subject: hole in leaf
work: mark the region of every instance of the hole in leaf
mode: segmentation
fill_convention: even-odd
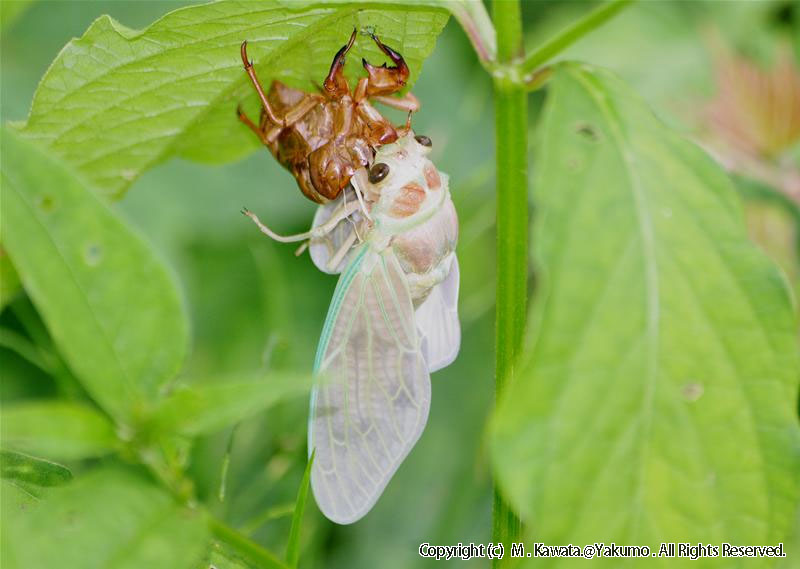
[[[102,247],[98,244],[90,244],[85,247],[83,256],[86,264],[91,267],[97,266],[101,261],[103,256],[103,252]]]
[[[685,384],[681,390],[682,395],[687,401],[692,402],[696,401],[703,395],[704,391],[702,383],[690,382]]]
[[[56,203],[54,198],[50,195],[43,195],[39,196],[37,206],[43,211],[47,213],[52,212],[55,208]]]
[[[566,160],[566,165],[569,170],[576,172],[583,170],[584,166],[584,161],[582,157],[578,156],[571,156]]]
[[[582,122],[577,124],[575,128],[575,132],[580,136],[592,142],[599,142],[600,136],[596,128],[592,124]]]

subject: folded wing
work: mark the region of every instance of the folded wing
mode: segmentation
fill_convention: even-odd
[[[457,259],[454,253],[450,270],[446,278],[432,289],[425,301],[418,307],[415,313],[415,318],[421,341],[422,351],[430,372],[434,372],[447,366],[455,360],[460,348],[461,333],[458,315],[458,300],[460,273]]]
[[[309,252],[313,262],[320,271],[331,274],[340,274],[348,264],[351,258],[351,254],[343,255],[340,261],[334,266],[329,266],[331,259],[347,241],[354,244],[356,235],[356,226],[362,219],[361,211],[357,211],[347,218],[340,221],[332,231],[325,236],[312,238],[309,244]],[[312,228],[319,227],[328,221],[336,209],[344,203],[355,203],[357,200],[353,188],[347,187],[336,200],[329,202],[318,207],[313,220]]]

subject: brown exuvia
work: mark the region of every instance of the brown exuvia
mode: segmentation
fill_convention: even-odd
[[[411,113],[419,108],[418,100],[410,93],[401,98],[389,96],[404,87],[410,72],[401,55],[384,44],[373,34],[372,39],[394,65],[376,67],[361,59],[368,76],[360,79],[354,92],[350,90],[343,72],[345,57],[355,41],[355,28],[347,44],[337,52],[319,93],[308,93],[290,87],[277,80],[273,81],[269,93],[265,93],[247,56],[247,42],[242,42],[241,55],[244,67],[260,98],[262,107],[259,123],[255,124],[241,109],[237,109],[239,118],[258,136],[279,162],[294,175],[302,192],[314,202],[323,203],[336,198],[348,184],[353,174],[360,168],[369,165],[378,146],[394,142],[409,130],[409,126],[395,127],[372,106],[370,99]]]

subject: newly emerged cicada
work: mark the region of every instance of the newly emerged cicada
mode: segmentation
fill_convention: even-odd
[[[355,522],[370,510],[399,466],[419,438],[427,421],[430,402],[430,373],[451,364],[460,347],[460,326],[457,311],[459,272],[455,251],[459,225],[450,195],[447,176],[439,172],[427,156],[431,147],[431,140],[410,131],[395,142],[378,148],[369,168],[358,169],[352,177],[351,186],[337,200],[319,207],[310,232],[283,238],[259,222],[253,213],[245,211],[267,235],[284,242],[307,240],[313,261],[322,271],[340,274],[317,349],[313,370],[318,378],[311,397],[308,442],[309,452],[316,450],[310,483],[320,509],[331,520],[342,524]],[[364,196],[362,205],[355,195]]]
[[[368,76],[360,79],[352,93],[343,72],[346,56],[354,44],[357,32],[354,28],[347,44],[338,51],[318,93],[308,93],[290,87],[277,80],[272,82],[269,92],[265,93],[247,54],[247,41],[241,44],[241,56],[245,69],[259,96],[262,108],[258,124],[254,123],[241,109],[237,109],[238,116],[259,138],[278,161],[294,175],[303,194],[315,202],[324,203],[336,199],[347,186],[355,171],[371,163],[376,147],[395,141],[409,130],[411,126],[395,127],[379,113],[370,100],[410,112],[417,111],[419,104],[411,92],[400,98],[389,96],[404,88],[409,75],[409,69],[401,55],[381,42],[377,36],[370,34],[373,41],[392,62],[392,66],[374,66],[361,59]]]

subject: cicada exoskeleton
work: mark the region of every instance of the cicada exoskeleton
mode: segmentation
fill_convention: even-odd
[[[337,198],[347,185],[355,171],[370,164],[378,146],[394,142],[408,130],[409,126],[397,128],[380,114],[370,101],[377,101],[392,107],[412,112],[418,109],[418,101],[410,92],[400,98],[390,96],[403,88],[409,76],[409,69],[400,53],[383,44],[373,33],[370,37],[391,61],[393,65],[374,66],[362,60],[368,75],[360,79],[354,91],[350,89],[343,72],[346,57],[357,37],[354,29],[349,40],[337,53],[318,93],[309,93],[290,87],[279,81],[273,81],[269,90],[265,92],[248,57],[246,40],[241,47],[241,56],[245,69],[259,96],[263,108],[257,125],[239,108],[237,112],[240,119],[257,135],[279,162],[293,174],[303,194],[317,203],[324,203]]]

